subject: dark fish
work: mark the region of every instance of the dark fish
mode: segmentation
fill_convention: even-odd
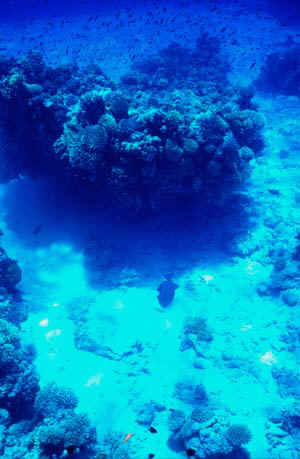
[[[273,195],[278,196],[280,195],[280,191],[277,189],[268,189],[268,192]]]
[[[152,426],[150,426],[149,431],[150,432],[154,434],[158,433],[157,432],[157,430]]]
[[[158,300],[161,306],[165,307],[169,306],[172,302],[174,298],[176,289],[179,287],[177,284],[172,281],[172,275],[173,274],[169,273],[164,276],[166,280],[161,283],[157,289],[159,293],[158,294]]]
[[[38,235],[41,231],[43,227],[43,224],[40,224],[36,225],[32,232],[33,235]]]
[[[76,446],[68,446],[66,449],[69,455],[73,454],[77,448]]]
[[[186,453],[187,457],[192,457],[196,455],[196,451],[194,449],[190,448],[186,450]]]

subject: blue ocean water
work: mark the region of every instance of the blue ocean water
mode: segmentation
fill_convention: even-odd
[[[296,0],[144,0],[63,0],[7,0],[0,8],[0,448],[0,457],[11,459],[186,459],[300,459],[300,159],[300,9]]]

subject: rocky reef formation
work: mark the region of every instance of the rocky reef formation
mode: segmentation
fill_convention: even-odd
[[[18,60],[1,58],[0,67],[0,126],[5,138],[0,153],[4,165],[1,180],[5,181],[20,174],[44,176],[61,183],[80,194],[87,193],[98,201],[129,214],[160,212],[170,208],[192,206],[196,202],[223,208],[235,189],[243,184],[256,157],[263,148],[261,132],[264,122],[252,101],[253,93],[252,88],[238,88],[229,83],[227,76],[229,67],[221,52],[220,44],[217,39],[204,34],[198,39],[194,48],[188,50],[175,42],[158,54],[137,62],[131,72],[125,75],[118,85],[109,80],[97,65],[82,69],[73,64],[54,68],[47,66],[40,55],[31,53]]]

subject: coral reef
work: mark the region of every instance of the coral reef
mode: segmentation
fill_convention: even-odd
[[[31,409],[35,396],[39,389],[37,376],[32,363],[32,357],[21,344],[20,333],[17,327],[3,319],[0,319],[0,358],[1,378],[0,407],[8,409],[12,416],[18,417],[21,412],[24,416]]]
[[[251,433],[248,428],[248,427],[243,425],[239,425],[235,424],[237,425],[231,425],[228,429],[226,433],[226,437],[229,443],[235,448],[237,448],[243,445],[248,443],[251,439]]]
[[[278,456],[293,458],[299,456],[299,431],[300,427],[299,420],[299,402],[296,400],[293,401],[286,399],[283,406],[275,406],[269,407],[268,413],[268,420],[266,424],[266,436],[270,445],[270,451],[275,455],[277,451]]]
[[[258,292],[262,295],[280,296],[285,304],[290,307],[296,307],[299,303],[299,291],[298,287],[300,278],[299,271],[300,263],[299,252],[300,242],[299,244],[300,236],[298,232],[295,237],[293,247],[288,250],[284,245],[276,245],[269,250],[269,254],[273,267],[270,276],[269,281],[259,285],[258,288]]]
[[[86,415],[74,411],[77,405],[77,397],[70,389],[58,386],[54,383],[49,384],[40,390],[39,382],[34,365],[35,351],[31,344],[24,344],[19,326],[27,317],[26,308],[22,306],[22,297],[15,299],[15,287],[21,277],[21,271],[16,261],[10,259],[3,248],[0,248],[3,279],[6,279],[5,286],[1,287],[0,308],[0,451],[1,458],[14,459],[25,456],[30,459],[59,457],[63,454],[70,455],[76,452],[88,452],[91,457],[95,457],[96,436],[95,431]],[[14,266],[9,276],[5,274],[10,265]],[[12,315],[13,321],[9,320]],[[20,313],[16,312],[20,309]]]
[[[4,288],[9,292],[14,290],[17,284],[21,281],[22,277],[21,269],[16,261],[9,258],[4,249],[0,247],[0,287]]]
[[[96,443],[95,429],[92,428],[86,414],[68,413],[63,415],[52,418],[47,418],[42,425],[37,427],[34,431],[32,435],[35,445],[38,444],[39,450],[48,457],[54,454],[61,455],[64,450],[72,452],[70,451],[89,449]]]
[[[28,304],[21,298],[20,293],[17,287],[22,278],[22,272],[16,260],[11,259],[7,254],[3,247],[0,247],[0,318],[12,323],[17,326],[22,322],[26,320],[28,313]]]
[[[55,417],[59,411],[72,410],[76,408],[78,401],[76,396],[70,389],[58,386],[54,383],[50,383],[40,390],[35,400],[34,406],[36,414],[42,417]]]
[[[207,394],[203,385],[201,384],[195,384],[191,381],[187,380],[183,380],[176,383],[174,397],[186,403],[191,404],[207,404]]]
[[[122,434],[117,432],[111,432],[106,434],[103,439],[99,447],[99,452],[95,459],[130,459],[130,453],[128,450],[128,444],[124,444],[121,440],[122,440]]]
[[[87,69],[80,69],[75,66],[48,67],[37,53],[29,53],[25,58],[1,60],[0,88],[0,127],[4,128],[11,149],[20,151],[18,158],[12,153],[12,164],[6,166],[7,178],[20,173],[36,176],[60,176],[69,187],[75,187],[80,196],[82,190],[88,190],[105,204],[109,203],[126,213],[160,212],[175,205],[179,207],[194,206],[195,200],[221,207],[234,189],[243,183],[249,172],[251,162],[261,151],[263,146],[261,131],[264,121],[251,101],[253,92],[233,87],[226,78],[229,67],[221,52],[219,40],[204,34],[197,40],[195,48],[185,49],[175,42],[158,54],[136,63],[131,76],[125,76],[118,87],[105,76],[99,67],[91,66]]]
[[[183,335],[182,333],[180,344],[180,351],[183,352],[189,349],[193,349],[195,354],[194,368],[203,368],[203,361],[207,356],[207,351],[210,344],[213,339],[212,331],[210,329],[207,325],[206,320],[202,317],[187,317],[184,324]]]
[[[177,418],[176,412],[173,412],[169,418],[169,427],[171,431],[170,444],[177,445],[176,447],[185,451],[188,456],[193,456],[198,459],[205,459],[217,457],[228,458],[239,457],[246,457],[242,445],[247,444],[251,438],[251,434],[247,426],[230,424],[230,419],[225,412],[217,412],[208,407],[200,409],[196,407],[192,412],[184,421],[183,416],[179,415],[180,422],[174,422]]]
[[[295,398],[295,399],[299,399],[300,395],[300,375],[299,371],[295,371],[285,368],[281,368],[273,367],[272,370],[272,377],[276,380],[281,397],[287,397],[291,396]]]

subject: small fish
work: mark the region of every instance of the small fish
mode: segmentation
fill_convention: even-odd
[[[36,226],[35,227],[32,232],[33,235],[38,235],[41,231],[43,227],[43,224],[39,224]]]
[[[128,433],[123,440],[123,442],[127,442],[134,434]]]

